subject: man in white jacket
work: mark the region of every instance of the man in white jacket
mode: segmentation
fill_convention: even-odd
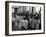
[[[19,17],[21,18],[19,24],[19,28],[20,30],[22,26],[23,27],[26,29],[28,28],[28,21],[23,19],[24,18]]]

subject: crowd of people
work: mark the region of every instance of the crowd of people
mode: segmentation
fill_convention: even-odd
[[[39,13],[35,12],[34,14],[33,12],[29,13],[29,11],[25,11],[17,13],[17,11],[13,13],[12,14],[12,30],[36,30],[41,29],[41,12],[39,10]]]

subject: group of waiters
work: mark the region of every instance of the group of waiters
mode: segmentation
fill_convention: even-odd
[[[34,13],[30,13],[29,24],[29,29],[30,29],[34,30],[35,28],[35,30],[40,29],[41,29],[41,13],[37,13],[37,11],[34,15]]]

